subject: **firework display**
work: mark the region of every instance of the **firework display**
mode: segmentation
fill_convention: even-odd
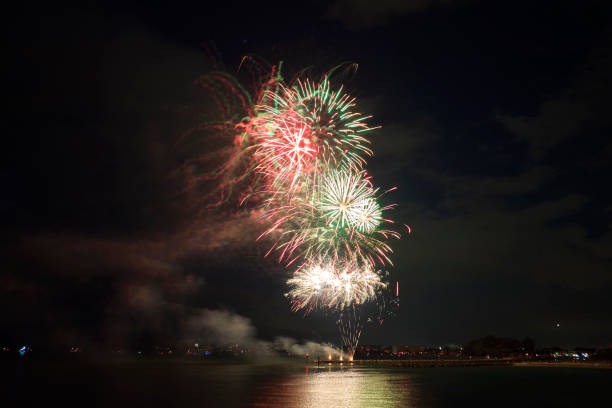
[[[336,323],[340,332],[344,348],[351,360],[358,345],[359,338],[363,329],[362,309],[362,305],[358,304],[352,304],[340,310]]]
[[[318,81],[299,78],[287,85],[278,72],[273,69],[272,74],[256,87],[252,101],[245,96],[242,87],[233,98],[246,106],[241,110],[246,114],[234,128],[234,153],[214,175],[224,182],[221,191],[240,190],[241,202],[257,208],[265,225],[260,237],[273,242],[267,254],[278,253],[278,261],[294,269],[287,282],[292,310],[308,313],[317,310],[335,313],[345,348],[352,358],[363,325],[361,313],[365,304],[387,304],[379,298],[389,292],[388,274],[379,270],[392,264],[390,257],[392,250],[387,240],[400,237],[399,233],[385,226],[394,223],[384,215],[396,205],[381,205],[384,193],[380,194],[366,170],[366,158],[373,154],[367,135],[376,129],[365,123],[371,118],[356,111],[357,100],[345,92],[342,85],[335,87],[331,79],[332,69]],[[202,84],[211,87],[211,81],[201,80]],[[221,75],[222,85],[229,80]]]
[[[293,312],[304,309],[311,310],[317,307],[322,307],[332,309],[340,309],[355,304],[362,304],[375,298],[377,292],[387,285],[381,278],[380,273],[374,271],[370,264],[359,265],[359,261],[353,260],[346,261],[327,258],[321,258],[299,268],[287,282],[291,290],[287,295],[291,300]]]
[[[356,229],[360,219],[364,213],[363,209],[371,202],[376,207],[378,206],[373,198],[375,192],[372,188],[370,183],[363,179],[360,174],[343,171],[338,172],[334,171],[330,171],[325,177],[321,186],[321,193],[317,204],[326,219],[329,226],[336,229],[341,228],[345,228]],[[370,232],[380,224],[380,211],[376,209],[378,213],[377,220],[371,220],[374,224]]]
[[[258,109],[266,116],[266,120],[271,128],[276,128],[281,122],[290,121],[298,126],[302,125],[308,127],[308,136],[317,149],[317,162],[324,167],[334,167],[360,169],[365,163],[365,156],[371,156],[372,152],[367,146],[370,142],[362,135],[376,128],[370,128],[365,122],[371,116],[364,116],[353,110],[356,105],[356,101],[343,91],[342,86],[336,90],[331,89],[329,76],[325,75],[320,82],[315,84],[309,79],[302,81],[298,79],[296,84],[292,86],[281,84],[279,90],[268,90],[263,98],[266,103],[258,105]]]

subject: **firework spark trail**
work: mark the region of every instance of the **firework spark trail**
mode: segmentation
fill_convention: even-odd
[[[352,361],[363,327],[363,323],[361,319],[361,307],[357,304],[351,304],[351,305],[341,310],[338,317],[337,324],[340,332],[344,348]]]
[[[368,178],[363,177],[363,173],[355,173],[344,171],[330,171],[323,180],[321,188],[321,192],[318,204],[320,210],[324,213],[329,225],[335,229],[346,227],[359,229],[363,232],[364,231],[372,232],[378,225],[382,217],[374,196],[377,190],[373,188],[371,183]],[[363,209],[370,208],[374,211],[371,219],[366,223],[370,228],[363,228],[362,218],[367,214]]]
[[[399,282],[395,281],[395,285],[387,284],[384,288],[377,292],[374,300],[373,301],[376,307],[372,316],[369,317],[369,321],[376,321],[380,327],[386,319],[394,315],[397,311],[400,305],[399,290]]]
[[[308,127],[302,126],[295,128],[289,127],[285,121],[283,121],[283,126],[279,128],[280,137],[265,139],[261,144],[258,150],[263,157],[262,164],[268,166],[278,160],[277,166],[282,168],[287,166],[291,169],[300,170],[309,165],[309,159],[313,157],[316,152],[315,148],[311,147],[311,143],[309,138],[304,134]],[[282,158],[286,160],[279,160]]]
[[[330,89],[330,79],[326,76],[323,80],[316,84],[308,79],[304,81],[298,80],[294,86],[286,86],[281,84],[279,92],[274,92],[270,90],[266,93],[267,104],[261,104],[257,107],[274,127],[281,120],[297,121],[306,124],[310,127],[312,141],[318,148],[318,161],[325,167],[336,167],[360,169],[366,162],[364,156],[372,156],[372,150],[365,145],[371,143],[362,135],[377,128],[368,126],[365,122],[370,118],[352,110],[356,106],[355,99],[344,93],[342,87],[335,91]]]
[[[277,196],[275,188],[271,188],[264,204],[265,208],[262,217],[270,226],[261,235],[276,235],[274,249],[280,250],[279,261],[289,264],[297,258],[308,259],[321,255],[349,258],[359,257],[365,262],[383,265],[393,265],[389,255],[393,250],[385,241],[391,238],[400,238],[399,232],[381,227],[382,223],[393,224],[391,220],[383,218],[383,212],[395,208],[394,204],[380,208],[378,201],[384,193],[377,196],[378,189],[373,188],[370,178],[365,176],[364,172],[357,173],[341,170],[331,170],[319,179],[305,178],[305,182],[298,185],[291,194]]]

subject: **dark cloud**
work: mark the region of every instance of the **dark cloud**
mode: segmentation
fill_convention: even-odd
[[[348,26],[352,28],[365,28],[369,27],[380,26],[388,22],[391,16],[422,11],[434,6],[466,3],[466,0],[408,0],[404,1],[398,0],[384,0],[375,2],[364,0],[337,0],[329,7],[329,16],[340,20]]]
[[[577,76],[567,87],[557,94],[545,100],[534,115],[500,115],[499,120],[519,140],[528,144],[532,158],[536,160],[542,160],[556,147],[562,143],[573,143],[587,132],[612,125],[609,116],[605,114],[608,97],[612,92],[612,86],[610,80],[609,73],[612,69],[612,57],[607,49],[599,47],[597,43],[609,44],[611,36],[609,31],[602,34],[603,38],[598,40],[589,59],[579,67]]]
[[[515,107],[507,101],[491,100],[491,106],[477,118],[449,119],[434,108],[425,111],[411,103],[403,103],[403,120],[383,126],[374,142],[376,155],[371,162],[372,173],[401,187],[390,199],[401,203],[394,217],[411,225],[413,233],[395,244],[395,262],[401,270],[402,306],[398,322],[389,321],[376,336],[379,340],[406,331],[434,336],[444,337],[444,332],[463,331],[484,335],[489,332],[530,335],[542,342],[588,343],[612,335],[606,327],[606,310],[612,306],[602,293],[612,287],[612,240],[609,207],[610,195],[601,190],[610,171],[609,116],[603,112],[609,93],[609,60],[608,31],[603,29],[593,39],[584,58],[573,60],[574,70],[554,92],[533,95],[533,100],[541,100],[533,109],[525,104],[519,114],[499,114],[502,106]],[[551,320],[565,320],[567,324],[562,334],[552,332]],[[413,321],[410,329],[400,328],[399,322]],[[458,307],[464,312],[455,314],[450,308]],[[452,108],[465,113],[459,105]]]

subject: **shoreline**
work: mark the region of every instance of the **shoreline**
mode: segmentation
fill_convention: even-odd
[[[519,367],[569,367],[592,368],[597,368],[612,369],[612,361],[591,361],[587,362],[581,361],[580,362],[562,361],[556,362],[546,361],[534,362],[515,362],[511,365]]]
[[[507,359],[469,359],[465,360],[357,360],[351,361],[327,360],[313,361],[312,363],[322,366],[334,365],[355,366],[388,366],[408,368],[458,367],[508,366],[509,367],[552,367],[575,368],[595,368],[612,369],[612,361],[576,361],[526,361]]]

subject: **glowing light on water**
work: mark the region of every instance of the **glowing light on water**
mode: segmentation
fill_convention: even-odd
[[[411,371],[395,370],[391,373],[387,370],[365,370],[355,365],[342,365],[338,364],[324,367],[319,370],[311,366],[308,373],[290,374],[282,377],[280,381],[259,389],[255,397],[254,406],[323,407],[346,407],[365,408],[376,407],[385,408],[416,407],[427,406],[421,398],[423,394],[423,385]]]

